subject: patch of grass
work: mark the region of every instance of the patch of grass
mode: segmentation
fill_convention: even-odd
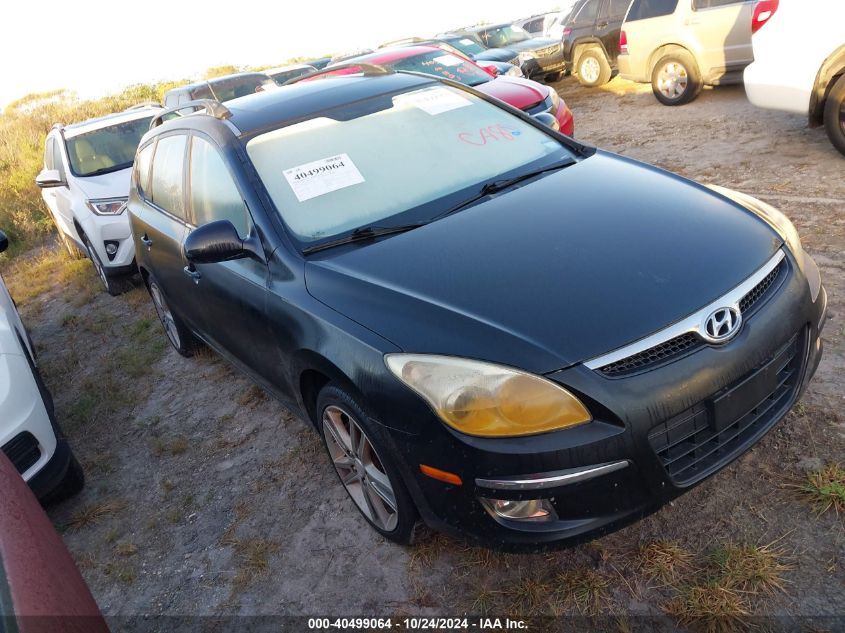
[[[238,399],[238,403],[243,406],[252,409],[256,407],[267,400],[267,393],[262,388],[257,385],[251,385]]]
[[[809,474],[806,481],[797,488],[808,498],[820,515],[832,510],[838,515],[845,512],[845,471],[838,465],[831,464],[818,471]]]
[[[139,550],[137,546],[133,543],[126,541],[122,541],[124,542],[119,543],[115,549],[115,552],[120,556],[125,557],[129,557],[137,554]]]
[[[136,572],[133,564],[125,560],[112,560],[105,564],[103,570],[106,575],[112,577],[125,584],[133,584],[136,578]]]
[[[90,475],[97,474],[107,475],[113,473],[115,469],[115,462],[116,458],[113,452],[106,451],[102,451],[87,457],[84,461],[84,466],[86,473]]]
[[[138,378],[150,373],[154,365],[163,355],[168,344],[157,317],[144,317],[133,323],[127,330],[128,343],[120,347],[116,352],[114,358],[117,367],[131,378]]]
[[[554,595],[558,586],[552,579],[540,579],[528,576],[520,579],[513,583],[509,584],[507,588],[502,591],[507,613],[524,617],[548,615],[550,598]]]
[[[583,568],[560,574],[557,578],[555,584],[559,587],[558,594],[562,596],[565,603],[571,604],[580,614],[593,616],[598,614],[608,605],[610,597],[609,592],[609,582],[604,576],[592,569]]]
[[[710,560],[716,571],[715,581],[719,586],[746,593],[767,593],[784,589],[782,575],[791,568],[781,561],[785,556],[784,552],[767,546],[741,545],[722,545],[711,553]]]
[[[270,558],[281,550],[280,545],[270,540],[259,538],[252,538],[240,539],[236,537],[233,530],[231,534],[224,534],[223,542],[234,549],[235,560],[237,568],[233,583],[233,592],[240,592],[257,578],[269,574]]]
[[[664,606],[664,611],[675,619],[683,626],[697,625],[708,633],[731,633],[748,628],[749,606],[745,597],[736,591],[713,583],[709,584],[688,586],[684,589]]]
[[[637,555],[637,563],[644,576],[650,581],[655,581],[665,585],[676,583],[693,569],[693,555],[675,543],[664,541],[654,541],[642,547]]]
[[[67,525],[68,529],[77,530],[97,524],[104,518],[115,515],[125,507],[124,503],[119,501],[111,500],[87,505],[80,508],[71,516]]]
[[[152,450],[155,456],[160,456],[165,455],[176,456],[184,454],[188,449],[190,445],[189,440],[182,435],[168,438],[155,437],[152,441]]]

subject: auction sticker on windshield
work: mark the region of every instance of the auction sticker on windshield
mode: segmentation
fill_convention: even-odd
[[[405,103],[416,107],[431,115],[436,115],[463,107],[470,106],[472,102],[451,90],[437,87],[404,94],[395,98],[396,103]]]
[[[300,203],[313,198],[366,181],[347,154],[342,154],[332,157],[319,160],[288,169],[283,172],[284,176]]]

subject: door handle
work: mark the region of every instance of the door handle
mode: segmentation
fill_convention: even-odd
[[[198,284],[202,276],[202,274],[194,268],[192,264],[191,265],[185,266],[183,270],[185,274],[192,278],[195,284]]]
[[[141,237],[141,241],[146,247],[148,251],[151,250],[151,246],[153,245],[153,241],[145,234]]]

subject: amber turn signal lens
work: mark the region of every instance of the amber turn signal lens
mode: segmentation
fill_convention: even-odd
[[[427,476],[443,482],[458,486],[462,485],[462,480],[458,475],[429,466],[420,463],[420,471]]]

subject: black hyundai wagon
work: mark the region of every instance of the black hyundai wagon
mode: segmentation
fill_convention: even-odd
[[[650,166],[575,142],[520,112],[460,84],[364,66],[354,74],[307,81],[227,103],[199,102],[181,118],[162,113],[138,147],[129,206],[138,264],[170,342],[185,356],[203,341],[316,425],[342,485],[371,525],[390,540],[409,543],[419,522],[492,546],[551,546],[606,532],[646,515],[733,461],[782,419],[803,390],[819,363],[827,300],[816,265],[803,249],[792,223],[771,206],[740,193],[702,186]]]

